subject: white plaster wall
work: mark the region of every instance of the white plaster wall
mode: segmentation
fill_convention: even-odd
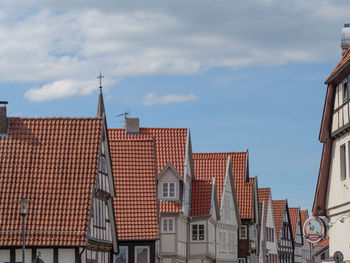
[[[161,234],[161,253],[176,253],[175,248],[175,234]]]
[[[53,249],[46,249],[38,248],[37,251],[37,255],[40,251],[41,253],[41,259],[46,263],[53,263]]]
[[[350,218],[346,218],[342,224],[340,220],[341,216],[342,215],[336,215],[338,216],[333,216],[329,218],[331,223],[335,222],[329,227],[328,233],[329,239],[329,251],[330,255],[333,255],[335,251],[340,251],[343,253],[344,257],[344,261],[350,261]]]
[[[25,261],[28,262],[32,262],[32,249],[25,249]],[[15,255],[16,261],[22,261],[22,249],[16,249],[15,251]],[[1,259],[0,261],[1,263]]]
[[[208,249],[210,254],[215,255],[215,240],[216,242],[215,233],[215,227],[212,222],[209,221],[208,224]]]
[[[335,206],[338,206],[348,202],[350,202],[350,171],[349,162],[347,162],[347,177],[345,180],[341,180],[340,163],[340,146],[346,143],[346,160],[349,160],[349,146],[348,142],[350,141],[350,134],[347,135],[334,141],[333,143],[332,154],[328,186],[326,208],[327,210],[331,209]],[[329,213],[331,215],[334,213],[330,210]],[[340,210],[336,212],[341,212]]]
[[[191,242],[190,245],[190,256],[193,256],[207,254],[207,242]]]
[[[186,222],[185,222],[179,218],[178,218],[177,222],[178,226],[177,230],[178,246],[178,255],[184,257],[186,257],[187,249],[187,226]]]
[[[172,263],[173,261],[173,259],[172,258],[168,258],[164,257],[162,261],[162,263]]]
[[[73,249],[58,249],[58,262],[60,263],[75,262],[75,250]]]
[[[0,249],[0,263],[1,263],[5,262],[10,261],[10,250],[6,249]]]

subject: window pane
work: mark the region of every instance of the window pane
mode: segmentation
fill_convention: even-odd
[[[346,178],[346,157],[345,144],[344,144],[340,146],[340,157],[341,173],[341,180],[345,180]]]
[[[163,197],[168,197],[168,183],[163,183]]]
[[[172,232],[173,230],[173,219],[170,219],[168,220],[169,224],[169,232]]]
[[[345,82],[343,84],[343,103],[346,102],[349,97],[348,84],[349,83]]]
[[[169,186],[170,186],[169,189],[170,187],[169,195],[170,197],[174,197],[175,195],[175,183],[170,183]]]
[[[197,240],[198,230],[198,229],[197,225],[192,225],[192,240]]]
[[[204,225],[199,225],[199,240],[204,240]]]
[[[166,232],[167,232],[167,228],[168,230],[167,225],[168,220],[167,219],[163,219],[163,231]]]
[[[120,252],[119,253],[116,257],[115,255],[115,261],[113,262],[118,263],[127,263],[127,248],[125,248],[119,247]]]
[[[139,263],[148,263],[148,248],[137,248],[136,251],[136,262]]]

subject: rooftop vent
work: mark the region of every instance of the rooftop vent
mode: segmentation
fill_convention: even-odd
[[[6,101],[0,101],[0,136],[4,136],[7,135],[8,131],[8,125],[7,114],[7,110],[6,105],[9,103]]]
[[[348,23],[345,23],[343,28],[342,28],[341,45],[342,51],[342,55],[344,55],[347,50],[350,46],[350,23],[346,22]]]
[[[139,134],[140,132],[139,122],[139,118],[125,118],[125,124],[126,134]]]

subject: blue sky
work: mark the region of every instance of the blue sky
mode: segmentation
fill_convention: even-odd
[[[312,205],[322,147],[318,140],[318,135],[326,87],[323,82],[340,59],[340,36],[343,23],[348,20],[347,11],[350,5],[347,1],[314,1],[288,0],[284,1],[264,0],[234,1],[149,1],[146,6],[143,2],[106,1],[97,5],[95,1],[49,1],[32,0],[28,1],[4,1],[4,7],[0,12],[0,39],[3,43],[0,47],[0,84],[1,100],[9,100],[8,110],[10,116],[95,116],[98,93],[98,82],[96,78],[100,70],[106,76],[103,80],[105,101],[109,127],[123,127],[123,121],[115,116],[128,110],[130,116],[139,117],[143,127],[190,127],[192,135],[193,151],[200,152],[242,151],[249,149],[250,159],[250,176],[258,175],[259,187],[271,187],[274,200],[288,198],[290,206],[299,206],[310,209]]]

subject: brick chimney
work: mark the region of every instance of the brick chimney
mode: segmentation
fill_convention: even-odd
[[[139,118],[125,118],[125,128],[126,134],[139,134],[140,132],[139,122]]]
[[[6,105],[9,103],[6,101],[0,101],[0,136],[7,135],[8,131],[8,125],[7,114],[7,110]]]

